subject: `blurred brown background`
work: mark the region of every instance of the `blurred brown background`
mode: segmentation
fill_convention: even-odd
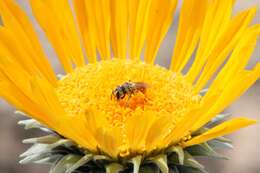
[[[1,118],[0,123],[0,173],[24,173],[22,172],[31,173],[48,173],[48,166],[30,164],[28,165],[20,165],[18,162],[19,158],[19,154],[23,152],[28,146],[21,143],[22,139],[37,135],[37,133],[32,131],[27,132],[17,125],[17,121],[21,118],[13,113],[14,109],[2,100],[0,100],[0,114]],[[229,151],[223,151],[223,153],[231,159],[227,161],[210,159],[202,159],[202,163],[207,163],[207,170],[211,173],[260,173],[260,152],[259,148],[260,136],[260,126],[259,123],[257,125],[249,127],[229,136],[233,139],[234,149]],[[238,100],[234,104],[228,108],[228,111],[232,113],[233,117],[238,116],[246,116],[258,120],[260,123],[260,80]],[[47,41],[42,31],[35,21],[35,20],[32,16],[31,11],[28,5],[28,0],[17,0],[26,11],[31,18],[35,27],[38,32],[44,48],[51,61],[57,73],[62,71],[55,57],[55,53]],[[175,24],[171,29],[167,36],[163,45],[159,52],[159,58],[158,63],[167,66],[169,63],[169,58],[171,54],[173,41],[175,40],[176,26],[178,15],[178,11],[175,17]],[[260,0],[237,0],[235,8],[235,12],[248,7],[255,5],[259,8],[260,6]],[[258,42],[257,48],[255,51],[249,66],[252,67],[257,62],[259,62],[260,54],[260,42]],[[255,23],[260,23],[260,11],[259,9],[254,22]]]

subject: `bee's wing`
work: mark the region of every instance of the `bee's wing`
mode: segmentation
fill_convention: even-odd
[[[142,82],[135,82],[135,85],[137,89],[144,89],[144,90],[150,86],[146,83]]]

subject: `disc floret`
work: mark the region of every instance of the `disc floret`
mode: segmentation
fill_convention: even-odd
[[[102,61],[96,64],[89,64],[74,71],[66,76],[60,81],[56,91],[60,101],[64,108],[66,113],[75,116],[80,116],[90,109],[96,112],[102,112],[110,126],[114,126],[121,127],[123,132],[119,137],[124,141],[128,141],[127,136],[125,130],[125,126],[128,122],[129,117],[136,116],[142,116],[146,114],[151,114],[151,117],[156,116],[171,116],[172,126],[169,128],[174,128],[175,124],[191,109],[195,106],[199,104],[200,96],[194,93],[192,85],[188,82],[185,79],[182,75],[174,73],[162,67],[145,64],[141,62],[119,60],[118,58],[114,60]],[[138,82],[128,82],[129,81],[140,81],[148,86],[145,88],[145,92],[137,89],[132,92],[134,93],[126,92],[124,97],[111,99],[111,91],[113,93],[122,84],[128,86],[127,82],[131,84],[134,84]],[[140,152],[140,148],[132,147],[129,142],[123,144],[127,150],[135,152]],[[146,146],[143,146],[142,151],[146,151]],[[151,148],[156,148],[159,146],[154,146]],[[87,116],[96,116],[90,114]]]

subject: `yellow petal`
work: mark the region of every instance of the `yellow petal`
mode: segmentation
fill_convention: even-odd
[[[251,71],[247,71],[245,70],[237,74],[237,75],[233,77],[232,81],[229,82],[223,90],[219,90],[214,93],[214,95],[218,95],[218,96],[215,100],[211,100],[211,102],[209,99],[205,100],[204,99],[205,103],[210,105],[210,107],[201,112],[201,116],[195,121],[191,131],[195,131],[212,119],[214,116],[221,112],[229,105],[246,91],[260,76],[260,64],[259,64]]]
[[[146,43],[145,56],[145,62],[149,63],[153,63],[155,59],[157,53],[159,49],[160,45],[168,30],[171,24],[173,19],[173,15],[177,4],[177,0],[164,0],[160,1],[156,0],[152,0],[152,2],[149,16],[148,27],[147,39]]]
[[[150,113],[144,114],[143,115],[139,113],[138,113],[134,115],[129,118],[128,119],[126,123],[126,129],[128,145],[129,146],[131,150],[135,151],[139,151],[139,152],[145,149],[146,145],[146,136],[147,136],[152,124],[155,119],[155,116],[153,112]],[[136,124],[138,121],[138,125]]]
[[[254,49],[256,45],[257,39],[258,36],[256,32],[256,28],[252,27],[245,30],[231,55],[229,59],[225,65],[217,76],[213,83],[212,83],[206,96],[207,98],[211,93],[215,93],[216,91],[220,91],[225,87],[228,82],[233,80],[233,77],[237,75],[238,72],[243,71],[243,70],[247,64]]]
[[[216,45],[214,49],[210,54],[202,72],[197,82],[196,83],[195,89],[197,93],[198,93],[212,76],[217,70],[225,60],[230,52],[232,51],[240,39],[243,38],[242,34],[255,15],[256,11],[256,8],[252,8],[250,9],[242,12],[233,18],[230,22],[229,26],[225,32],[221,37]]]
[[[161,115],[156,118],[156,119],[152,124],[146,137],[146,149],[147,151],[151,151],[155,149],[165,147],[165,141],[164,143],[165,138],[168,134],[170,129],[174,127],[174,123],[172,121],[172,116],[167,116]]]
[[[13,85],[18,89],[22,91],[24,94],[25,95],[30,98],[33,98],[33,95],[31,91],[31,87],[29,81],[30,80],[32,76],[26,71],[15,61],[9,58],[8,54],[2,54],[4,53],[3,49],[0,53],[0,71],[3,75],[3,81]],[[6,51],[5,53],[7,53]]]
[[[187,79],[191,81],[192,82],[196,79],[204,65],[208,57],[212,50],[215,46],[226,29],[229,23],[232,11],[233,1],[234,0],[214,0],[210,6],[206,14],[205,20],[203,24],[202,33],[200,40],[200,41],[196,55],[193,63],[187,74]]]
[[[93,4],[92,9],[94,6],[95,13],[93,14],[91,14],[95,16],[97,39],[97,47],[99,51],[100,55],[102,59],[109,59],[110,57],[110,29],[111,23],[110,4],[110,0],[96,0],[92,2],[94,3]],[[84,5],[89,6],[88,2]]]
[[[225,122],[215,127],[200,135],[193,138],[185,143],[184,146],[186,147],[202,143],[218,137],[228,134],[239,129],[256,123],[256,121],[245,118],[237,118]]]
[[[85,124],[88,129],[89,129],[91,135],[89,139],[93,140],[92,137],[93,136],[96,142],[98,148],[102,149],[106,154],[108,154],[113,157],[117,157],[117,154],[119,154],[121,149],[123,148],[119,147],[122,145],[122,137],[121,139],[122,133],[122,129],[119,127],[109,126],[109,125],[106,119],[104,112],[95,111],[90,108],[86,113],[85,116],[86,119]]]
[[[12,0],[2,0],[0,3],[0,10],[2,21],[3,19],[4,28],[1,28],[1,41],[9,50],[10,48],[12,53],[19,53],[15,51],[22,50],[21,56],[18,55],[14,57],[17,61],[25,63],[30,63],[26,65],[41,73],[54,85],[56,84],[56,78],[54,73],[45,55],[44,54],[40,44],[38,40],[37,35],[24,11]],[[25,70],[29,69],[27,66]],[[22,55],[27,55],[23,57]]]
[[[96,129],[97,133],[96,132],[97,136],[96,137],[98,141],[100,149],[101,147],[103,151],[108,154],[114,158],[118,158],[117,157],[120,152],[122,152],[121,143],[122,142],[120,137],[121,135],[121,129],[116,127],[111,127],[110,129],[108,128],[100,128]]]
[[[130,0],[129,3],[129,15],[130,35],[130,58],[133,59],[139,59],[141,54],[145,39],[147,35],[148,27],[148,21],[151,4],[152,0]]]
[[[48,126],[59,133],[63,136],[67,138],[77,142],[80,146],[84,146],[90,148],[88,149],[93,149],[91,143],[93,141],[88,141],[88,139],[83,135],[83,132],[88,132],[85,127],[84,124],[84,116],[80,117],[72,117],[69,115],[65,114],[64,110],[60,103],[53,87],[49,85],[49,83],[42,79],[36,77],[36,78],[30,81],[32,88],[33,95],[37,98],[37,104],[41,106],[46,112],[46,115],[50,118],[55,118],[55,123],[50,126]],[[91,139],[91,136],[89,136],[89,139]]]
[[[55,0],[57,1],[49,0],[30,0],[31,8],[32,6],[33,13],[39,23],[45,32],[48,38],[52,44],[55,49],[60,60],[64,68],[67,72],[71,71],[74,64],[78,66],[84,65],[84,57],[82,51],[80,41],[76,29],[75,24],[69,4],[67,0]]]
[[[19,110],[29,115],[33,118],[49,126],[51,128],[54,123],[55,125],[55,121],[54,121],[43,111],[41,107],[33,102],[33,100],[32,100],[25,95],[17,88],[12,84],[5,82],[1,82],[0,87],[0,94],[1,98],[3,98],[9,103],[13,105]]]
[[[113,50],[114,56],[118,58],[121,58],[125,59],[127,54],[127,50],[128,28],[128,21],[128,0],[111,0],[111,13],[112,17],[111,22],[111,39]]]
[[[190,129],[192,125],[198,118],[198,114],[200,110],[199,108],[195,108],[182,117],[176,124],[173,129],[171,129],[170,133],[165,137],[164,142],[164,146],[167,146],[171,144],[174,144],[180,141],[181,138],[184,137],[190,133]]]
[[[201,34],[202,27],[206,12],[207,12],[208,8],[209,1],[207,0],[184,0],[181,10],[180,15],[179,27],[178,29],[176,41],[173,54],[172,56],[172,60],[170,69],[179,73],[189,60],[198,42],[199,38]]]
[[[84,46],[86,51],[87,57],[90,63],[96,62],[96,43],[95,24],[94,19],[92,15],[93,14],[90,3],[92,2],[88,2],[88,6],[86,6],[86,0],[73,0],[75,12],[76,12],[77,20],[78,25],[81,36],[82,37]]]
[[[7,101],[16,106],[19,110],[23,111],[32,117],[54,130],[59,132],[60,134],[78,142],[83,145],[83,140],[72,131],[71,126],[68,125],[70,121],[67,120],[63,109],[60,104],[53,87],[47,80],[38,76],[33,76],[29,74],[25,71],[15,62],[7,58],[3,59],[0,59],[0,74],[1,82],[0,87],[1,91],[0,93],[1,97],[4,97]]]
[[[43,79],[37,78],[35,78],[30,80],[30,83],[33,96],[30,97],[33,98],[37,98],[36,102],[35,100],[34,102],[38,105],[39,105],[45,110],[47,114],[50,119],[52,118],[56,120],[55,123],[56,124],[52,124],[52,128],[55,129],[60,129],[61,127],[60,121],[58,119],[57,115],[64,116],[65,113],[64,112],[54,92],[54,88],[47,82]]]

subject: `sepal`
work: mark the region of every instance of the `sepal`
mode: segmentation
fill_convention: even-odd
[[[129,161],[133,164],[133,173],[139,173],[139,171],[142,159],[142,156],[137,156],[133,158]]]
[[[67,169],[65,173],[71,173],[76,170],[80,167],[88,163],[93,157],[93,155],[91,154],[86,154],[86,155],[79,159],[77,162]]]
[[[184,163],[184,151],[182,147],[178,146],[171,146],[168,150],[167,148],[167,152],[172,153],[176,153],[178,157],[179,162],[182,166]]]
[[[184,166],[189,167],[191,167],[199,170],[204,171],[204,166],[199,163],[199,162],[194,159],[192,155],[190,155],[186,150],[185,153]]]
[[[111,163],[107,165],[106,168],[106,173],[118,173],[124,169],[124,168],[121,164],[115,163]]]
[[[80,159],[80,156],[72,154],[67,154],[69,155],[66,155],[60,159],[57,163],[52,166],[50,170],[50,173],[63,173],[67,171],[71,167]]]
[[[220,159],[227,159],[227,158],[221,155],[214,151],[214,149],[209,145],[207,144],[209,143],[204,143],[197,145],[186,148],[186,151],[193,156],[203,156],[212,157]]]
[[[25,120],[22,120],[18,122],[18,126],[19,125],[25,126],[24,127],[25,130],[34,129],[39,129],[43,131],[44,132],[51,133],[52,131],[37,121],[33,119],[29,119]]]
[[[167,155],[163,154],[159,155],[153,158],[151,158],[151,162],[158,166],[158,167],[161,171],[163,173],[168,173],[169,171],[167,160]]]

